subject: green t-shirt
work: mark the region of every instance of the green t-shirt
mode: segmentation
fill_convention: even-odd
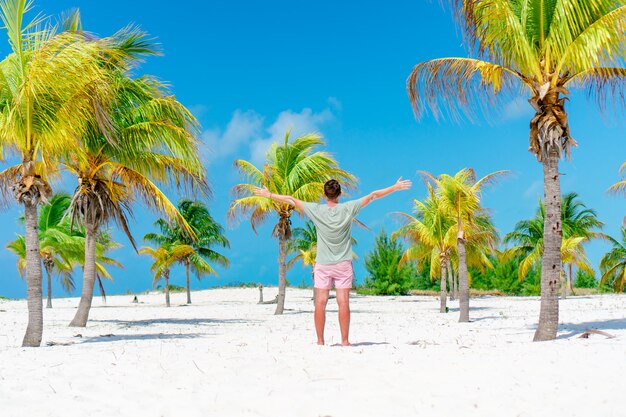
[[[325,265],[330,264],[335,264],[352,259],[351,231],[353,220],[361,209],[362,200],[358,199],[339,204],[332,208],[325,204],[304,202],[304,214],[309,217],[316,227],[317,233],[317,248],[316,263]]]

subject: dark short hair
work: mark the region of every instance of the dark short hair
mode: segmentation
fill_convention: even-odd
[[[332,200],[338,198],[341,194],[341,187],[338,181],[333,179],[331,179],[324,184],[324,193],[327,198]]]

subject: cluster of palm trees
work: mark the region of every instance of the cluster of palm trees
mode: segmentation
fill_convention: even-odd
[[[404,224],[392,234],[392,238],[403,238],[409,245],[400,262],[415,262],[419,270],[429,264],[431,278],[439,276],[441,280],[440,293],[440,311],[446,313],[447,281],[449,281],[452,294],[456,295],[458,289],[460,312],[459,322],[469,322],[469,288],[468,265],[483,268],[491,265],[487,255],[493,252],[498,238],[495,228],[489,214],[481,205],[481,195],[484,187],[503,175],[503,171],[493,173],[477,180],[474,171],[470,169],[463,169],[453,176],[445,174],[436,177],[428,173],[422,173],[427,182],[428,196],[424,201],[414,200],[414,215],[398,213]]]
[[[438,58],[415,65],[407,81],[409,97],[417,117],[429,110],[434,116],[469,117],[501,109],[505,102],[521,91],[527,95],[536,115],[530,120],[529,150],[543,166],[545,207],[541,277],[541,304],[539,322],[534,341],[551,340],[556,337],[558,322],[558,306],[557,289],[562,267],[561,249],[562,238],[559,160],[577,144],[571,136],[565,104],[572,88],[585,88],[590,96],[596,98],[602,110],[608,101],[614,105],[625,105],[626,69],[623,64],[626,57],[626,0],[573,0],[555,1],[533,0],[449,0],[463,34],[463,38],[472,54],[472,58]],[[623,189],[623,181],[615,187]]]
[[[45,241],[40,239],[38,207],[52,197],[52,182],[64,171],[76,176],[77,185],[67,208],[70,228],[82,232],[82,293],[79,306],[71,326],[85,326],[89,315],[95,280],[105,276],[97,262],[106,226],[114,221],[125,232],[135,248],[135,243],[129,229],[128,220],[135,202],[140,202],[159,213],[191,239],[197,238],[192,228],[163,192],[167,189],[178,189],[206,196],[209,191],[204,168],[198,156],[198,125],[193,115],[168,92],[163,83],[150,76],[133,77],[131,71],[144,57],[159,53],[146,34],[134,27],[126,27],[109,37],[99,38],[83,30],[78,11],[66,16],[60,24],[53,24],[49,18],[38,16],[28,23],[25,17],[34,4],[25,0],[1,0],[0,16],[6,29],[12,52],[0,62],[0,157],[8,153],[19,156],[19,162],[0,172],[0,194],[5,204],[13,198],[24,210],[25,235],[22,239],[25,255],[22,263],[27,285],[28,323],[23,346],[40,346],[43,330],[41,257],[45,265],[64,273],[69,286],[70,255],[48,256],[49,242],[73,236],[73,232],[60,236],[53,222]]]

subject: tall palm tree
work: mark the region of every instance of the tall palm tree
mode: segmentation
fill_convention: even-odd
[[[600,283],[604,284],[608,282],[612,284],[615,292],[623,292],[626,284],[626,227],[621,227],[621,241],[607,236],[608,240],[612,243],[613,247],[608,253],[603,256],[600,263],[600,269],[602,273]]]
[[[483,187],[491,184],[499,177],[506,173],[506,171],[500,171],[487,175],[476,181],[475,171],[466,168],[461,170],[453,176],[444,173],[438,178],[426,173],[427,178],[435,183],[444,209],[448,211],[455,222],[456,232],[456,247],[458,259],[459,301],[460,311],[459,322],[469,322],[469,284],[468,277],[466,244],[469,234],[487,238],[483,243],[492,248],[495,246],[495,233],[485,233],[485,228],[479,228],[480,224],[475,222],[476,218],[480,216],[485,220],[485,212],[480,203]],[[482,226],[490,225],[489,221]]]
[[[199,281],[203,275],[218,275],[209,263],[215,263],[225,267],[229,266],[229,259],[212,248],[216,246],[224,248],[230,247],[229,241],[224,235],[224,229],[210,214],[209,210],[204,203],[183,199],[178,202],[178,209],[182,216],[193,230],[195,238],[186,233],[179,225],[170,223],[165,219],[158,219],[154,224],[160,229],[160,233],[148,233],[143,239],[157,245],[174,244],[183,244],[188,246],[187,250],[188,254],[179,261],[184,265],[186,274],[187,303],[191,305],[190,277],[191,268]]]
[[[128,221],[134,202],[142,202],[149,208],[171,220],[176,221],[183,231],[194,238],[193,230],[163,192],[166,187],[187,188],[204,194],[208,192],[204,168],[198,156],[198,125],[192,114],[173,97],[168,95],[163,85],[150,77],[132,79],[122,70],[116,72],[116,89],[111,108],[111,123],[114,133],[108,134],[92,123],[88,133],[82,137],[83,142],[79,151],[69,154],[64,162],[65,167],[78,178],[78,185],[73,196],[71,208],[72,220],[85,227],[85,264],[82,295],[76,314],[69,326],[84,327],[87,322],[92,299],[96,272],[95,268],[96,238],[101,227],[112,221],[122,228],[135,248],[135,243],[130,233]],[[122,40],[128,38],[145,48],[142,36],[129,31]]]
[[[251,226],[256,232],[256,226],[265,220],[272,211],[280,217],[272,233],[279,241],[278,269],[279,279],[279,290],[277,306],[275,314],[282,314],[284,309],[286,281],[286,268],[287,244],[292,235],[290,219],[295,207],[287,204],[275,202],[269,199],[253,195],[253,188],[258,187],[265,187],[273,193],[292,196],[300,200],[310,202],[317,201],[322,197],[324,183],[333,178],[343,183],[344,186],[351,187],[356,183],[355,177],[340,168],[336,160],[327,152],[315,149],[326,144],[318,134],[308,134],[301,136],[290,142],[288,131],[282,144],[274,143],[266,155],[266,160],[262,170],[245,160],[236,160],[234,166],[238,167],[246,182],[235,186],[233,190],[236,198],[232,203],[228,214],[231,219],[250,215]]]
[[[51,197],[50,176],[56,173],[55,165],[61,153],[69,148],[78,149],[77,139],[85,132],[85,119],[97,119],[105,130],[107,116],[103,111],[109,106],[109,74],[102,67],[103,56],[115,55],[108,40],[94,41],[75,33],[59,32],[49,20],[40,16],[27,23],[25,16],[34,3],[26,0],[0,0],[0,17],[6,29],[12,52],[0,64],[0,159],[6,148],[19,155],[21,162],[0,172],[0,193],[6,199],[12,193],[18,203],[24,206],[25,226],[27,299],[29,318],[23,346],[40,346],[43,331],[41,259],[37,227],[38,205]]]
[[[624,32],[626,28],[626,0],[567,0],[557,1],[535,0],[450,0],[468,46],[475,58],[443,58],[426,61],[415,66],[407,81],[408,94],[418,117],[428,109],[436,117],[445,115],[456,117],[462,114],[471,117],[481,111],[485,113],[520,91],[520,87],[529,97],[529,104],[537,111],[530,124],[530,150],[542,165],[544,174],[544,198],[546,205],[541,281],[541,303],[539,324],[534,337],[534,341],[551,340],[556,337],[558,322],[557,284],[561,272],[560,177],[558,170],[559,159],[577,143],[571,138],[565,105],[570,88],[581,87],[597,98],[602,109],[610,96],[618,100],[623,99],[626,80]]]
[[[447,296],[446,281],[447,273],[450,263],[450,257],[455,244],[454,220],[445,209],[439,196],[431,183],[427,183],[428,195],[425,201],[414,200],[414,208],[415,216],[403,213],[397,213],[404,224],[392,234],[392,239],[403,238],[409,246],[400,260],[401,264],[407,262],[414,261],[420,271],[425,265],[430,265],[430,276],[433,281],[436,277],[440,277],[440,313],[447,313],[446,300]]]

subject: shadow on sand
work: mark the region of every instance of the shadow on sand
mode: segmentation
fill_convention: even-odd
[[[359,347],[366,346],[385,345],[389,345],[389,343],[387,342],[358,342],[356,343],[351,343],[349,347]],[[329,346],[333,347],[341,347],[343,346],[339,343],[336,343]]]
[[[90,322],[99,323],[112,323],[128,327],[144,327],[161,324],[170,325],[188,325],[192,326],[205,325],[234,324],[255,323],[261,322],[258,320],[228,319],[191,318],[190,319],[180,318],[154,318],[156,319],[134,320],[120,320],[114,319],[90,320]]]
[[[609,319],[611,320],[576,323],[568,323],[560,325],[560,330],[568,333],[558,335],[557,339],[564,339],[573,337],[583,333],[584,332],[589,329],[593,329],[605,331],[616,330],[626,330],[626,319]]]
[[[206,336],[206,334],[196,333],[170,334],[160,333],[156,333],[154,334],[140,334],[118,335],[111,334],[109,335],[103,335],[83,338],[80,344],[89,343],[110,342],[136,340],[138,341],[145,340],[163,340],[186,339],[192,339]]]

